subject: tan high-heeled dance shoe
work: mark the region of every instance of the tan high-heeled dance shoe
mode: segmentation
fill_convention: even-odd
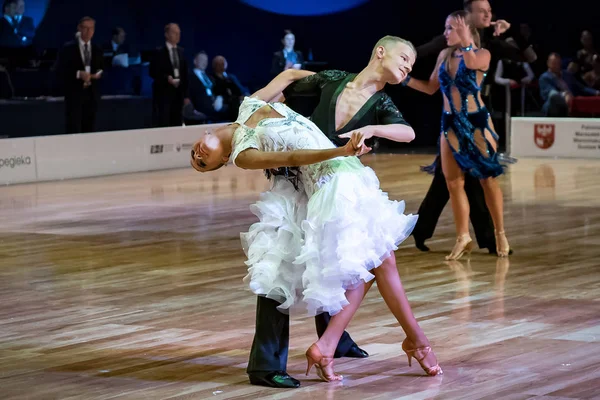
[[[498,257],[508,257],[510,253],[510,246],[507,239],[504,231],[500,231],[500,232],[495,231],[496,245],[496,249]]]
[[[317,374],[324,382],[338,381],[342,380],[343,376],[335,373],[333,369],[333,356],[324,356],[320,350],[316,343],[313,343],[306,352],[307,364],[306,376],[308,376],[310,371],[314,365],[316,368]]]
[[[402,348],[408,358],[408,363],[410,368],[411,364],[411,359],[414,358],[418,361],[422,369],[430,376],[434,376],[444,374],[436,359],[436,365],[429,367],[424,364],[424,361],[430,353],[435,357],[430,346],[412,349],[408,349],[407,338],[402,343]]]
[[[455,244],[450,254],[444,258],[448,261],[453,260],[459,260],[465,253],[470,254],[472,250],[473,244],[472,240],[469,234],[464,234],[459,236],[458,236]]]

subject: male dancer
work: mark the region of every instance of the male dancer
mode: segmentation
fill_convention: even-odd
[[[398,37],[386,36],[375,45],[370,62],[359,74],[350,74],[340,71],[325,71],[311,75],[296,82],[283,91],[287,102],[293,104],[296,98],[318,96],[319,102],[311,116],[312,121],[338,146],[344,145],[353,132],[358,129],[366,138],[381,137],[393,140],[400,135],[405,136],[407,130],[414,133],[388,95],[382,91],[386,83],[399,84],[412,69],[416,56],[416,51],[411,43]],[[277,310],[278,302],[259,295],[257,302],[256,330],[247,371],[251,384],[283,388],[295,388],[300,386],[300,382],[287,374],[286,370],[289,340],[289,316]],[[367,353],[356,345],[349,335],[345,332],[340,340],[335,357],[368,357]],[[328,324],[329,315],[322,314],[316,317],[317,333],[321,336]],[[282,175],[275,179],[285,179]]]
[[[504,20],[498,20],[492,23],[492,11],[488,0],[464,0],[464,9],[470,13],[474,23],[480,33],[481,41],[481,47],[488,49],[492,55],[491,68],[495,68],[499,59],[512,59],[519,58],[519,50],[510,41],[500,38],[510,28],[510,24]],[[445,206],[449,200],[449,194],[442,171],[439,156],[435,161],[435,171],[432,183],[418,211],[419,219],[412,234],[417,248],[422,251],[430,251],[424,241],[432,237],[439,218]],[[493,230],[493,222],[486,204],[482,187],[478,180],[467,174],[465,178],[465,189],[470,207],[470,217],[475,233],[476,238],[480,248],[487,248],[490,254],[496,254],[495,236]],[[445,36],[441,35],[416,49],[420,58],[433,54],[437,55],[447,46]],[[488,76],[493,75],[489,70]]]

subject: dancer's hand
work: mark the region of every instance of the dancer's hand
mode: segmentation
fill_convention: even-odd
[[[347,143],[343,148],[345,156],[356,156],[368,153],[371,149],[364,144],[365,137],[360,131],[356,131],[351,133],[350,139]]]
[[[505,20],[496,20],[498,21],[491,22],[491,26],[494,26],[494,36],[499,36],[506,32],[510,27],[512,25]]]
[[[461,45],[464,47],[470,46],[473,42],[472,35],[463,17],[457,16],[451,21],[451,25],[453,29],[457,34],[460,39]]]

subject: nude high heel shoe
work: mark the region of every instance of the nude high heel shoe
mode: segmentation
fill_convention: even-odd
[[[430,376],[434,376],[444,374],[436,359],[436,364],[430,367],[426,366],[424,363],[424,361],[430,353],[435,357],[430,346],[420,347],[422,348],[408,349],[409,345],[407,344],[408,338],[402,342],[402,349],[406,354],[408,358],[409,368],[411,365],[411,359],[414,358],[418,361],[422,369]]]
[[[453,260],[458,260],[465,254],[470,254],[472,250],[473,244],[472,240],[469,234],[464,234],[459,236],[458,236],[455,244],[450,254],[444,258],[448,261]]]
[[[500,231],[500,232],[495,231],[496,245],[496,249],[498,257],[508,257],[511,251],[510,246],[507,239],[504,231]]]
[[[308,376],[310,371],[314,365],[316,368],[317,374],[324,382],[338,381],[342,380],[343,376],[335,373],[333,369],[333,356],[324,356],[320,350],[316,343],[313,343],[306,352],[307,364],[306,376]]]

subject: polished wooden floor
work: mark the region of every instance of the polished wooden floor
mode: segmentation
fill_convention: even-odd
[[[0,398],[5,399],[285,399],[600,399],[600,161],[521,159],[501,181],[505,196],[507,233],[516,253],[508,260],[500,260],[479,250],[462,262],[444,263],[454,239],[450,208],[445,210],[428,254],[417,251],[410,238],[396,253],[399,268],[415,313],[433,344],[445,373],[442,377],[426,377],[418,366],[409,367],[399,345],[404,337],[375,289],[370,292],[348,331],[371,355],[367,360],[343,359],[336,364],[345,377],[342,383],[321,383],[313,375],[304,377],[304,350],[316,339],[312,318],[293,318],[288,372],[303,381],[300,390],[280,390],[248,385],[245,369],[254,328],[255,299],[241,281],[246,272],[238,235],[255,220],[248,207],[269,184],[260,172],[241,171],[230,166],[212,174],[199,174],[189,169],[27,185],[0,187]],[[432,178],[419,172],[419,166],[431,162],[432,156],[370,155],[363,159],[378,172],[383,188],[394,198],[406,200],[408,211],[415,212]]]

